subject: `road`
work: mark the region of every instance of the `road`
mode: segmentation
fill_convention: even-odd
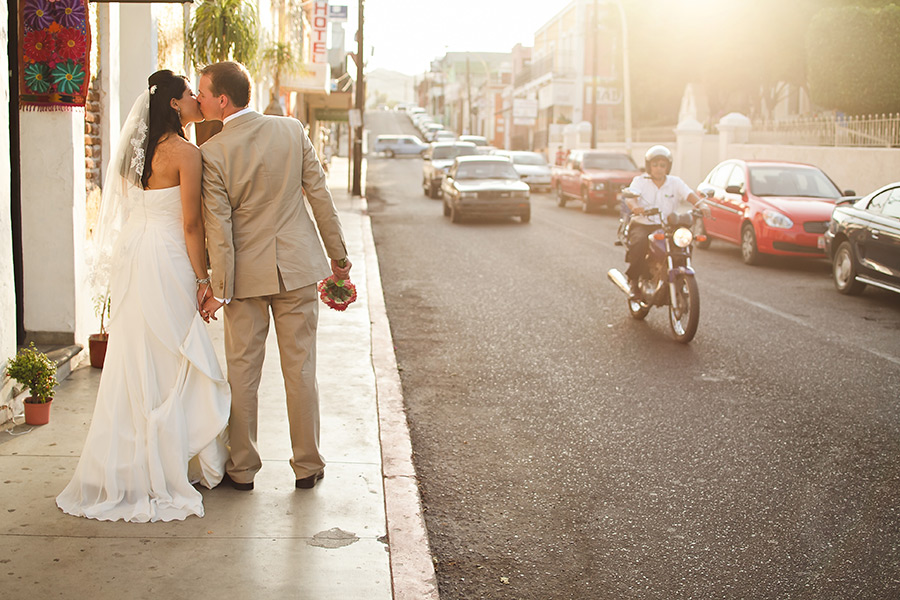
[[[825,260],[777,260],[756,268],[742,264],[738,248],[718,242],[695,256],[702,307],[699,333],[689,346],[672,341],[664,311],[655,308],[644,323],[629,318],[622,293],[605,278],[609,267],[624,265],[622,248],[614,247],[616,216],[582,214],[576,203],[562,210],[549,195],[534,195],[530,225],[513,220],[468,221],[455,226],[442,216],[441,202],[422,195],[420,158],[388,159],[368,156],[367,194],[420,482],[442,599],[759,598],[898,598],[900,588],[900,297],[870,288],[860,297],[844,297],[834,290]],[[416,133],[403,113],[371,111],[366,116],[371,141],[378,133]]]

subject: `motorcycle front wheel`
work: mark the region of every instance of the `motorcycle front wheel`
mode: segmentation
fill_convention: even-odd
[[[700,307],[699,292],[695,278],[691,276],[679,275],[675,282],[675,297],[670,298],[669,313],[670,326],[676,340],[682,343],[688,343],[694,338],[699,322]]]

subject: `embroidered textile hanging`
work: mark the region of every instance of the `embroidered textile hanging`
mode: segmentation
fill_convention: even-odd
[[[71,110],[77,107],[84,107],[90,81],[89,71],[91,42],[87,0],[19,0],[19,93],[19,106],[26,110],[59,111]]]

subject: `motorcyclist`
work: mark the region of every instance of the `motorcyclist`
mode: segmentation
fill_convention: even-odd
[[[649,249],[649,235],[659,228],[666,218],[676,210],[680,202],[686,201],[699,208],[708,216],[709,210],[702,201],[680,177],[670,175],[673,162],[672,154],[664,145],[653,145],[645,154],[645,172],[635,177],[629,187],[640,195],[625,200],[632,215],[628,230],[626,260],[629,264],[627,271],[632,297],[640,298],[638,283],[639,277],[648,275],[647,253]],[[647,216],[645,212],[653,207],[659,209],[659,214]]]

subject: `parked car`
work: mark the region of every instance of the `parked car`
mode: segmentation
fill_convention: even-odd
[[[456,157],[477,154],[477,150],[473,143],[452,141],[453,142],[437,142],[430,145],[423,155],[423,171],[422,186],[424,194],[432,198],[438,198],[441,188],[441,182],[444,175],[449,169]]]
[[[551,187],[551,169],[546,157],[542,154],[537,152],[519,151],[497,150],[493,154],[501,156],[506,156],[510,158],[516,171],[519,173],[521,179],[528,184],[532,191],[550,191]]]
[[[427,144],[417,137],[412,135],[381,135],[376,138],[373,147],[373,151],[377,153],[382,153],[389,158],[393,158],[396,155],[421,155],[428,148]]]
[[[441,141],[452,141],[457,139],[456,134],[452,131],[444,129],[435,132],[432,140],[436,142]]]
[[[471,135],[466,134],[459,136],[459,141],[465,141],[470,142],[474,144],[478,147],[484,147],[489,145],[486,137],[477,135]]]
[[[518,216],[522,223],[529,223],[531,214],[529,186],[521,181],[510,160],[506,157],[477,155],[457,157],[442,183],[443,201],[443,214],[450,217],[452,222],[457,223],[466,215],[489,216]]]
[[[552,185],[556,192],[558,206],[565,207],[568,200],[574,199],[582,201],[582,211],[591,212],[601,207],[617,210],[620,199],[619,192],[630,184],[634,177],[641,172],[629,155],[621,153],[591,150],[575,150],[570,153],[564,165],[553,169]]]
[[[825,257],[825,235],[836,201],[843,196],[842,192],[827,175],[815,166],[798,163],[763,161],[726,160],[715,167],[703,181],[716,189],[715,195],[707,200],[712,217],[703,219],[702,228],[709,239],[714,238],[740,245],[743,262],[747,264],[759,264],[762,254],[792,256]],[[846,191],[843,195],[853,195],[853,191]]]
[[[444,130],[444,126],[434,122],[431,122],[424,125],[422,129],[423,135],[426,141],[431,142],[435,142],[435,134],[439,131]]]
[[[867,284],[900,293],[900,182],[894,182],[858,200],[849,199],[839,201],[832,213],[828,230],[824,236],[826,252],[831,260],[834,284],[839,292],[852,295],[861,293]]]

